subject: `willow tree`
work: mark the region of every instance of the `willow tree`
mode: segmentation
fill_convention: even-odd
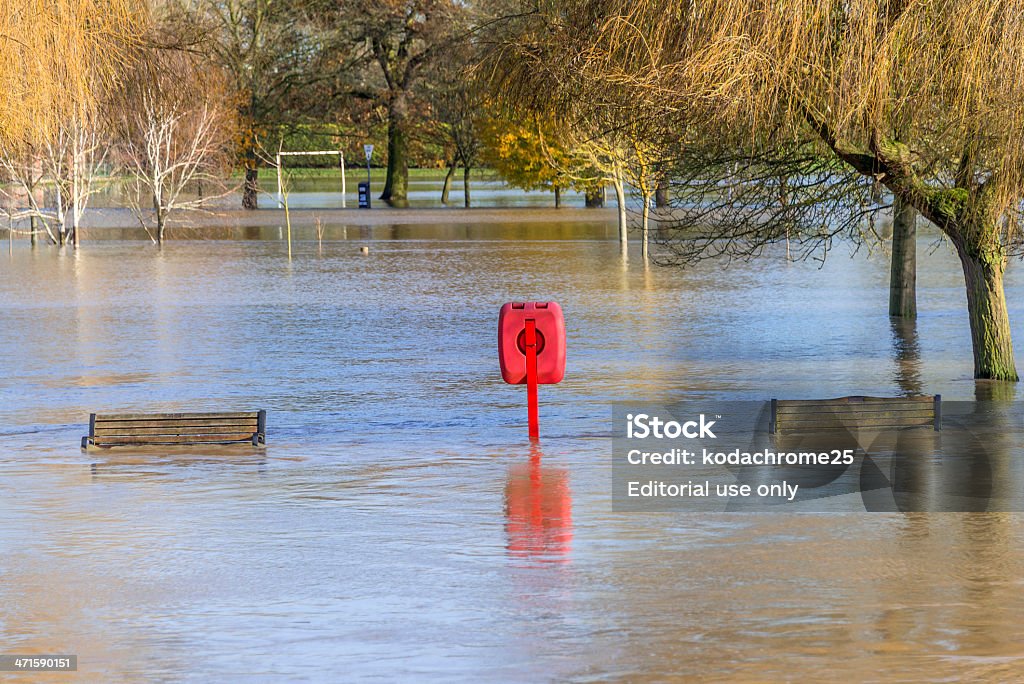
[[[93,108],[99,94],[98,89],[113,82],[128,50],[137,37],[145,3],[141,0],[25,0],[17,3],[6,3],[0,15],[0,99],[0,139],[6,142],[39,139],[53,133],[72,108]]]
[[[78,241],[77,221],[89,191],[87,165],[92,169],[98,147],[96,136],[99,125],[98,103],[115,82],[131,47],[137,40],[146,14],[144,0],[26,0],[18,3],[6,3],[0,15],[0,141],[4,154],[16,158],[38,149],[49,149],[53,168],[47,169],[58,187],[58,207],[63,199],[72,203],[74,224],[73,237],[76,246]],[[62,222],[60,243],[65,234]]]
[[[781,152],[805,191],[826,186],[839,216],[822,216],[821,207],[792,215],[792,226],[772,226],[756,219],[757,207],[736,232],[711,231],[718,239],[703,240],[704,255],[749,255],[765,244],[805,231],[827,245],[835,225],[850,225],[865,205],[857,197],[867,183],[876,182],[888,189],[898,206],[913,208],[942,231],[961,259],[965,280],[976,377],[1017,381],[1003,281],[1008,259],[1024,251],[1024,237],[1020,229],[1024,196],[1024,0],[710,0],[678,2],[666,0],[541,0],[539,14],[561,29],[561,45],[546,53],[555,71],[571,74],[590,91],[630,92],[629,101],[619,100],[619,116],[676,115],[691,108],[701,115],[687,121],[698,142],[732,137],[766,162],[750,167],[744,187],[772,188],[763,173]],[[674,245],[685,255],[693,257],[695,229],[715,226],[715,215],[705,215],[703,226],[690,225]],[[512,75],[523,93],[540,85],[525,67]],[[780,175],[777,189],[781,199],[787,198],[786,176]],[[521,62],[528,63],[532,52],[523,48]]]

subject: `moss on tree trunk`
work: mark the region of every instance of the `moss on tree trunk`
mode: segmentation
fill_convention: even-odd
[[[975,378],[1014,381],[1018,380],[1014,357],[1008,313],[1003,286],[1004,258],[990,257],[986,258],[971,254],[961,248],[960,255],[965,277],[969,318],[973,344],[975,368]]]

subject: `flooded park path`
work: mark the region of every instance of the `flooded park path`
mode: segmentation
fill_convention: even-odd
[[[534,224],[328,227],[323,243],[300,233],[290,262],[272,226],[245,240],[170,241],[160,250],[140,241],[86,240],[77,253],[16,245],[0,257],[0,635],[7,652],[76,653],[81,681],[216,681],[224,678],[455,681],[751,681],[1012,680],[1024,677],[1024,521],[1015,514],[723,515],[611,512],[610,402],[941,393],[945,399],[973,399],[987,390],[973,380],[962,274],[956,258],[921,235],[918,323],[895,328],[887,316],[888,262],[838,246],[825,264],[787,262],[781,253],[727,269],[713,261],[685,271],[621,262],[612,224]],[[267,409],[267,449],[81,452],[90,411]],[[541,388],[541,447],[531,450],[526,438],[524,390],[501,382],[495,348],[497,308],[513,299],[556,299],[565,310],[569,352],[565,382]],[[1007,298],[1018,346],[1024,338],[1024,277],[1014,264],[1007,275]]]

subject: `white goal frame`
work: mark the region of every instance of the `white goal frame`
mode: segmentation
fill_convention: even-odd
[[[345,163],[344,152],[341,150],[323,150],[321,151],[298,151],[280,152],[276,154],[277,182],[278,187],[277,194],[279,208],[283,208],[284,204],[282,192],[282,177],[283,171],[282,156],[308,156],[339,155],[340,159],[339,163],[341,171],[341,204],[342,208],[346,208],[346,192]]]

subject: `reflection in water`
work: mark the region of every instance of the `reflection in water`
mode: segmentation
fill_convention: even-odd
[[[236,468],[246,468],[249,472],[264,475],[268,472],[266,455],[262,449],[250,449],[242,445],[194,445],[184,449],[177,447],[142,446],[129,449],[100,449],[88,452],[87,456],[91,459],[89,470],[92,477],[98,481],[105,477],[145,480],[157,473],[165,476],[172,468],[200,468],[214,466]]]
[[[985,380],[975,380],[974,395],[975,401],[980,402],[1011,402],[1016,399],[1018,383],[1013,383]]]
[[[954,516],[910,513],[902,517],[897,545],[903,557],[920,559],[920,563],[901,563],[902,573],[891,579],[883,597],[889,606],[879,613],[877,627],[892,652],[919,650],[921,642],[940,641],[943,651],[959,653],[951,659],[965,665],[974,665],[997,681],[1020,681],[1020,633],[1016,630],[997,627],[1014,612],[1016,601],[1009,598],[1017,591],[1005,580],[1020,564],[1014,553],[1014,515],[1004,513],[972,513]],[[943,538],[963,545],[960,553],[947,557]],[[915,587],[917,606],[906,605],[907,587]]]
[[[896,366],[894,374],[894,380],[903,396],[919,396],[924,394],[921,373],[920,345],[918,335],[916,319],[890,317],[890,323],[892,330]]]
[[[540,562],[564,563],[568,561],[572,538],[572,502],[568,470],[542,466],[543,455],[539,444],[532,444],[528,463],[514,465],[509,468],[505,490],[505,506],[507,549],[510,557]]]

